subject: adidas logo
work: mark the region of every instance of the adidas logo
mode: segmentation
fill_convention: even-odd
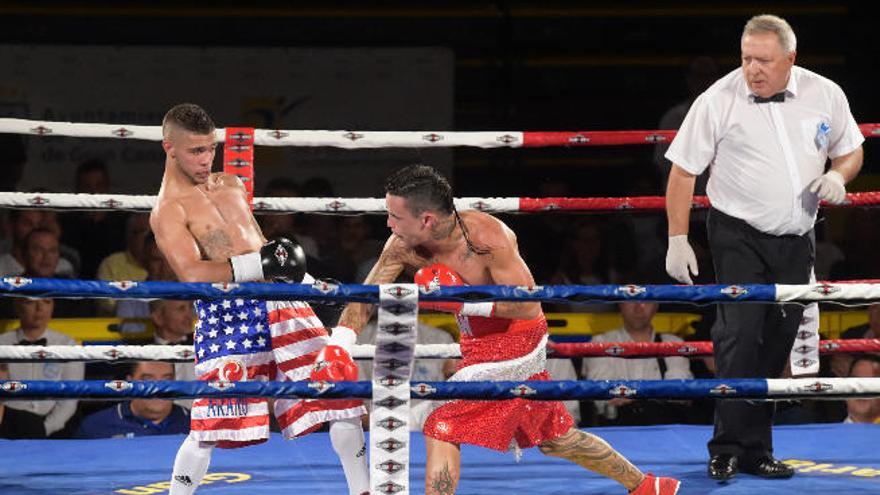
[[[174,475],[174,480],[185,485],[186,486],[190,486],[192,485],[192,481],[190,477],[186,475],[176,475],[175,477]]]

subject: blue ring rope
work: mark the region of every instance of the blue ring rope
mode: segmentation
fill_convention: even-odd
[[[323,290],[307,284],[259,283],[230,283],[124,282],[6,277],[0,280],[0,295],[33,297],[139,299],[150,298],[173,299],[216,299],[247,298],[273,300],[297,300],[322,303],[342,301],[378,304],[380,287],[375,285],[343,284]],[[755,284],[736,286],[715,284],[687,286],[671,285],[550,285],[531,288],[495,285],[442,287],[429,293],[420,293],[419,298],[426,301],[453,301],[470,302],[493,301],[539,301],[565,303],[577,303],[639,301],[686,302],[698,304],[739,301],[758,302],[776,302],[776,286],[771,284]]]
[[[439,400],[453,399],[502,400],[517,398],[540,400],[607,399],[618,397],[637,399],[677,399],[710,398],[724,399],[809,398],[865,397],[878,396],[877,392],[863,391],[837,392],[820,387],[796,393],[769,393],[767,379],[699,379],[695,380],[646,380],[479,382],[412,382],[411,387],[411,398]],[[372,394],[372,382],[218,382],[196,381],[107,381],[95,380],[73,381],[8,381],[0,381],[0,400],[53,399],[188,398],[274,397],[299,398],[370,398]]]

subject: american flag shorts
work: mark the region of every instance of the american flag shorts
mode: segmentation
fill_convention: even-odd
[[[308,379],[315,359],[327,342],[328,333],[308,303],[291,301],[263,301],[246,299],[222,300],[201,300],[194,302],[198,318],[195,331],[196,373],[199,380],[252,381],[299,381]],[[235,398],[213,399],[205,398],[194,400],[191,415],[191,433],[197,440],[216,442],[219,448],[233,448],[264,442],[269,436],[268,400],[264,398]],[[361,399],[345,400],[277,399],[274,403],[274,414],[286,439],[301,436],[317,429],[326,421],[357,417],[366,413]]]

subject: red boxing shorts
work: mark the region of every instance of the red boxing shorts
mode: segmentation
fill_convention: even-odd
[[[238,300],[200,300],[195,303],[198,319],[195,332],[196,374],[200,381],[249,381],[299,381],[308,379],[315,359],[328,340],[328,333],[309,305],[301,302]],[[216,442],[219,448],[234,448],[265,442],[269,435],[268,399],[262,398],[204,398],[194,400],[191,415],[191,434],[196,440]],[[349,400],[277,399],[274,404],[274,414],[285,438],[294,438],[318,429],[324,421],[358,417],[367,413],[360,399]]]
[[[424,427],[424,435],[447,442],[471,444],[501,451],[516,447],[529,448],[561,436],[575,425],[562,402],[512,399],[500,401],[453,400],[437,408],[428,418]],[[481,337],[472,337],[470,332],[462,332],[461,349],[463,359],[458,371],[448,381],[497,381],[550,380],[550,375],[545,369],[546,359],[547,323],[542,315],[532,320],[512,320],[504,333],[491,333]]]

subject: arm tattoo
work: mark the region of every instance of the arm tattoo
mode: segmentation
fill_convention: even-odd
[[[566,459],[590,470],[619,482],[630,490],[635,489],[644,477],[643,473],[602,439],[589,433],[572,428],[569,432],[553,440],[544,443],[539,446],[541,452],[547,455]]]
[[[448,465],[444,465],[442,469],[436,473],[429,474],[426,480],[426,486],[427,488],[426,495],[451,495],[455,493],[456,484]]]

